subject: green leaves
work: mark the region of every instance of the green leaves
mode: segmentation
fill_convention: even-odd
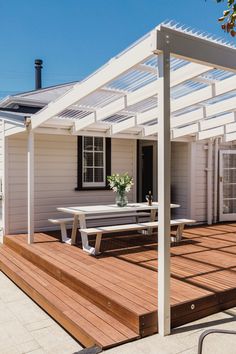
[[[228,16],[230,12],[230,10],[227,10],[223,12],[224,17]]]
[[[234,4],[235,0],[228,0],[228,5],[229,7]]]
[[[222,23],[221,27],[225,32],[230,33],[232,37],[235,37],[236,35],[236,30],[235,32],[236,26],[236,0],[228,0],[227,3],[228,9],[223,12],[223,16],[219,18],[218,17],[218,21]],[[222,0],[216,0],[218,3],[224,1]]]

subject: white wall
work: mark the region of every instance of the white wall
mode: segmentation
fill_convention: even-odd
[[[77,138],[69,136],[49,135],[45,135],[37,134],[35,140],[35,226],[38,231],[52,225],[46,221],[50,218],[58,217],[63,214],[57,212],[56,207],[62,206],[98,204],[99,203],[113,203],[116,195],[111,191],[74,191],[77,186]],[[8,174],[9,204],[9,233],[14,233],[26,231],[27,219],[27,162],[26,155],[27,139],[26,134],[19,134],[9,137],[8,159],[9,169]],[[112,172],[122,173],[127,172],[135,177],[136,171],[136,143],[134,140],[120,139],[112,139]],[[134,188],[129,195],[129,199],[132,203],[136,198],[136,191]]]
[[[207,145],[207,141],[200,141],[202,142],[197,142],[196,146],[195,169],[195,219],[200,222],[204,222],[207,221],[207,174],[206,170],[207,166],[208,150],[206,149]]]
[[[77,184],[77,138],[72,136],[47,135],[37,134],[35,144],[35,222],[36,230],[42,230],[53,226],[46,220],[63,215],[57,212],[56,207],[71,205],[83,205],[103,203],[113,203],[116,195],[111,191],[74,191]],[[192,158],[194,167],[194,183],[193,187],[194,195],[194,215],[190,215],[190,200],[189,193],[191,189],[190,182],[191,178],[189,152],[190,143],[172,142],[171,178],[172,194],[172,202],[180,204],[180,208],[173,210],[173,216],[178,217],[193,217],[199,222],[207,222],[207,149],[207,141],[200,141],[195,143],[195,154]],[[26,134],[21,133],[8,138],[8,213],[7,217],[9,229],[9,233],[25,232],[27,223],[27,166],[26,153],[27,139]],[[127,172],[134,177],[134,182],[136,186],[136,141],[125,139],[112,139],[112,172],[122,173]],[[136,198],[136,188],[129,193],[129,201],[134,202]],[[2,172],[1,138],[0,140],[0,177]],[[235,148],[234,144],[223,144],[219,148]]]
[[[0,193],[2,193],[2,189],[3,175],[4,170],[3,163],[4,165],[3,148],[3,123],[1,119],[0,122]],[[2,226],[2,199],[0,199],[0,229]]]
[[[188,163],[189,163],[188,158],[188,143],[184,142],[172,142],[171,147],[171,202],[173,203],[180,204],[180,208],[173,209],[171,214],[175,217],[180,217],[184,218],[188,217],[188,176],[189,172]]]

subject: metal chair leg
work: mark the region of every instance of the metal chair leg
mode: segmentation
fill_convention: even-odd
[[[202,354],[203,344],[205,338],[209,335],[214,333],[227,334],[235,334],[236,336],[236,331],[227,330],[215,329],[210,329],[205,331],[200,335],[198,343],[198,354]]]

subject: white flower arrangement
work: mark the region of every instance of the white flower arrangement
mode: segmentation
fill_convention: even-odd
[[[126,173],[121,175],[117,174],[112,174],[111,176],[107,176],[107,179],[110,187],[114,192],[123,193],[128,192],[130,191],[133,184],[133,178]]]

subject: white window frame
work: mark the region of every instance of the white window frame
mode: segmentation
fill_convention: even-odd
[[[236,154],[236,150],[222,150],[224,149],[220,150],[220,160],[219,173],[220,171],[219,180],[219,221],[234,221],[236,217],[236,213],[228,213],[224,212],[224,206],[223,208],[224,203],[224,199],[236,199],[234,198],[224,198],[223,194],[224,180],[223,181],[224,176],[224,172],[223,155],[226,154]],[[236,182],[232,182],[232,184],[235,184]],[[235,169],[234,167],[231,168]]]

